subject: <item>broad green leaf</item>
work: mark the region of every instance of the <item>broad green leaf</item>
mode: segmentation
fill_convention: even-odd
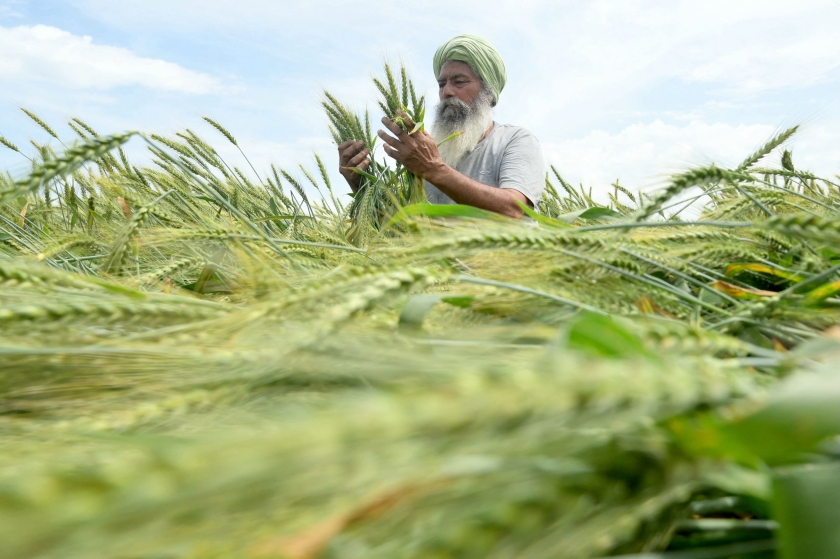
[[[453,306],[461,308],[470,308],[475,298],[471,296],[447,296],[440,299],[444,302]]]
[[[751,501],[766,501],[770,499],[772,492],[772,485],[770,475],[766,468],[760,469],[749,468],[733,463],[730,456],[725,461],[721,461],[713,468],[704,473],[704,483],[714,488],[729,494],[748,497]]]
[[[623,218],[623,215],[608,208],[600,207],[590,207],[579,215],[579,218],[586,219]]]
[[[828,357],[840,355],[840,340],[824,335],[813,338],[801,343],[790,352],[791,355],[800,358],[811,359]]]
[[[570,347],[583,350],[597,356],[628,358],[641,356],[648,357],[652,356],[637,336],[619,324],[611,316],[587,313],[575,322],[569,330],[567,339]]]
[[[773,483],[773,495],[772,502],[774,515],[780,524],[779,537],[781,559],[828,558],[840,558],[840,463],[833,462],[821,464],[811,464],[780,469],[775,472]],[[836,411],[840,415],[840,407]]]
[[[539,214],[531,208],[517,200],[518,205],[522,208],[525,214],[540,224],[548,227],[561,228],[568,228],[572,226],[565,222],[547,217]]]
[[[802,300],[803,304],[817,304],[825,299],[834,295],[840,291],[840,280],[838,280],[818,287],[808,292]]]
[[[774,267],[762,264],[752,263],[739,263],[737,264],[730,264],[725,271],[725,275],[732,276],[747,271],[771,275],[795,282],[803,281],[806,278],[793,272],[787,272]]]
[[[776,385],[766,406],[754,413],[733,421],[724,427],[722,434],[736,442],[764,461],[771,464],[783,464],[796,462],[805,453],[813,451],[820,442],[832,436],[840,436],[840,369],[836,361],[819,372],[804,372],[796,374]]]
[[[706,289],[701,289],[699,293],[699,299],[704,302],[709,304],[716,305],[722,305],[726,300],[722,297],[718,295],[713,291]]]
[[[620,214],[608,208],[598,207],[596,206],[556,216],[557,219],[567,223],[572,224],[579,219],[603,219],[620,218],[625,217]]]
[[[391,220],[386,227],[390,227],[394,224],[402,221],[406,218],[411,216],[465,218],[479,219],[506,222],[511,223],[512,219],[499,214],[471,206],[455,204],[437,204],[421,203],[403,207]]]
[[[757,299],[776,296],[779,293],[772,291],[740,287],[725,281],[719,280],[712,283],[711,285],[714,289],[734,298],[741,299]]]

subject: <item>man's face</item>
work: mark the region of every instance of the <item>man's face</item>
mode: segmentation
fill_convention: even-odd
[[[439,88],[439,97],[441,101],[454,97],[468,105],[472,105],[482,89],[482,83],[480,79],[468,64],[458,61],[448,61],[442,66],[440,74],[438,78]]]
[[[492,124],[492,116],[493,96],[489,89],[484,88],[480,78],[467,63],[456,61],[449,61],[443,65],[439,78],[440,101],[435,110],[435,117],[432,127],[432,134],[438,142],[447,141],[439,146],[441,156],[447,165],[454,166],[480,142]]]

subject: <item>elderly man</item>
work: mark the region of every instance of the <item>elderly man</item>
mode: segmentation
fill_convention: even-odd
[[[492,111],[506,82],[506,70],[500,55],[490,43],[478,36],[460,35],[443,44],[436,52],[433,64],[438,81],[440,102],[437,107],[431,133],[419,132],[410,135],[386,117],[381,121],[392,135],[381,129],[378,134],[385,144],[384,151],[414,174],[425,179],[426,196],[432,204],[466,204],[520,219],[524,213],[520,203],[533,207],[538,204],[545,185],[545,166],[540,145],[531,133],[520,127],[494,123]],[[339,146],[340,170],[354,192],[359,189],[360,177],[351,168],[365,169],[369,163],[369,153],[361,141],[347,141]],[[443,140],[457,132],[462,134],[439,145]]]

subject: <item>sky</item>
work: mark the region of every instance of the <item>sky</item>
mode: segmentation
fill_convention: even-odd
[[[188,128],[211,141],[233,165],[248,167],[234,149],[200,118],[207,115],[228,128],[259,172],[273,163],[288,169],[312,164],[314,151],[336,166],[336,155],[319,102],[325,88],[351,107],[376,109],[376,93],[370,78],[381,73],[383,60],[406,64],[414,81],[434,106],[438,91],[430,62],[439,44],[460,33],[480,34],[497,46],[507,65],[508,81],[496,108],[496,122],[523,126],[537,136],[548,159],[568,181],[604,192],[617,178],[627,188],[650,190],[662,185],[672,173],[711,163],[732,167],[783,127],[803,125],[790,145],[795,165],[828,176],[840,173],[840,0],[605,0],[429,1],[367,0],[363,3],[334,0],[0,0],[0,134],[27,151],[31,138],[41,143],[51,139],[19,110],[22,106],[38,114],[66,139],[75,137],[65,122],[77,116],[102,134],[133,130],[169,134]],[[25,173],[26,159],[0,146],[0,168]],[[129,153],[142,158],[142,145],[135,139]]]

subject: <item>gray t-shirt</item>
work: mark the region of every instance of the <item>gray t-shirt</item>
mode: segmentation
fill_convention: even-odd
[[[456,167],[456,170],[478,182],[494,187],[515,189],[525,195],[536,208],[545,186],[545,163],[541,147],[535,136],[523,128],[511,125],[500,125],[494,122],[493,128],[488,136],[481,141],[472,152],[463,157]],[[427,181],[424,185],[429,202],[436,204],[455,204],[451,198]]]

